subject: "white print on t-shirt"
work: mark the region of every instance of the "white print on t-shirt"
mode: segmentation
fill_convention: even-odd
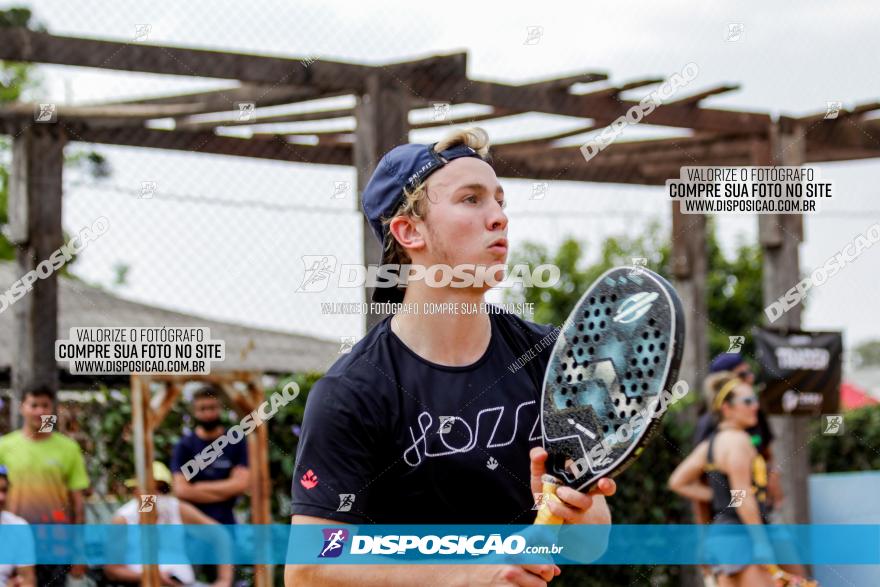
[[[506,409],[504,405],[480,410],[477,414],[474,428],[461,416],[443,416],[435,430],[430,431],[436,419],[427,411],[421,412],[417,418],[420,431],[418,437],[411,425],[409,429],[414,443],[403,452],[403,457],[408,466],[415,467],[421,463],[423,457],[438,457],[461,453],[466,453],[474,449],[479,439],[479,429],[481,417],[490,412],[496,412],[494,426],[483,448],[488,449],[506,446],[513,443],[517,433],[521,409],[536,404],[535,399],[518,404],[514,414],[513,432],[508,440],[501,442],[495,442],[495,435],[504,416]],[[445,447],[450,450],[438,452],[429,452],[427,439],[429,435],[438,436]],[[541,435],[539,428],[540,414],[535,409],[535,419],[529,434],[528,441],[540,439]],[[446,424],[446,428],[439,428],[442,423]]]

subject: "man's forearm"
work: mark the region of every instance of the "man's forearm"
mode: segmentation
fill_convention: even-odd
[[[463,579],[466,575],[466,566],[456,565],[373,565],[369,566],[351,565],[288,565],[285,570],[285,587],[296,587],[300,585],[307,585],[317,587],[347,587],[355,584],[361,587],[409,587],[413,585],[440,585],[454,587],[465,584]]]
[[[178,496],[184,499],[196,503],[210,503],[229,499],[238,494],[232,481],[228,479],[227,480],[207,481],[202,481],[190,484],[188,488],[183,495]]]

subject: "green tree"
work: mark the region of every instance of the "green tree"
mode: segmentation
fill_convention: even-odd
[[[533,267],[547,262],[560,268],[560,282],[552,289],[530,288],[508,292],[505,301],[533,303],[535,312],[533,320],[539,323],[562,324],[587,287],[604,272],[613,267],[632,264],[632,257],[647,258],[647,267],[671,280],[669,269],[670,248],[668,235],[663,234],[658,223],[652,223],[644,233],[636,237],[610,236],[601,244],[598,261],[586,265],[583,259],[585,252],[581,243],[571,238],[564,240],[554,254],[549,253],[544,245],[526,243],[512,255],[512,263],[526,263]],[[707,230],[707,251],[709,272],[706,278],[710,356],[724,352],[729,346],[728,335],[746,335],[746,343],[743,349],[746,356],[753,356],[753,346],[748,334],[752,326],[760,323],[763,309],[762,286],[762,253],[759,245],[738,241],[732,259],[725,256],[718,242],[714,221],[709,219]]]
[[[754,325],[760,324],[763,316],[762,269],[762,252],[759,244],[749,244],[739,240],[732,259],[728,259],[721,250],[714,227],[714,222],[710,222],[710,227],[707,233],[708,265],[707,286],[708,328],[710,356],[714,356],[727,350],[729,343],[728,336],[743,335],[746,339],[742,350],[745,356],[754,357],[754,345],[749,334]]]
[[[527,288],[506,292],[506,301],[534,304],[534,322],[561,325],[586,289],[605,271],[616,266],[632,264],[632,257],[642,257],[647,259],[647,267],[661,274],[665,274],[669,255],[669,246],[665,244],[658,223],[652,223],[644,234],[637,237],[609,237],[602,243],[598,261],[592,264],[585,264],[583,260],[584,246],[573,238],[565,239],[552,256],[543,245],[528,242],[512,254],[511,264],[525,263],[531,268],[543,264],[553,264],[560,269],[560,281],[554,288]]]

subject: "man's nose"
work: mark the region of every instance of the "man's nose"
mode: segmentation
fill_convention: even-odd
[[[488,219],[489,230],[506,229],[508,222],[508,218],[500,205],[493,208]]]

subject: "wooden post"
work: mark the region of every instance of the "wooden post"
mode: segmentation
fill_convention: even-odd
[[[708,264],[706,241],[706,216],[702,214],[682,214],[679,202],[672,202],[672,251],[671,268],[676,290],[680,296],[685,314],[685,340],[684,353],[679,377],[686,382],[702,402],[702,381],[707,373],[708,361],[708,339],[707,335],[708,313],[706,294],[706,281]]]
[[[808,434],[809,416],[770,416],[770,422],[776,437],[773,448],[775,469],[780,471],[782,486],[785,496],[781,509],[781,516],[784,523],[809,524],[809,506],[808,485],[809,467]],[[763,251],[763,295],[765,306],[777,299],[800,280],[799,263],[799,244],[803,238],[803,224],[801,215],[788,214],[768,215],[758,215],[760,241]],[[753,153],[754,165],[772,165],[801,166],[805,159],[805,143],[801,126],[795,123],[783,133],[775,122],[769,130],[769,141],[756,144]],[[774,323],[774,327],[785,329],[800,329],[802,305],[798,304],[785,313]]]
[[[686,381],[698,401],[702,402],[702,382],[708,370],[708,313],[706,293],[706,281],[708,264],[706,242],[706,216],[702,214],[681,214],[681,202],[671,202],[672,221],[671,270],[675,288],[681,299],[685,315],[685,344],[679,379]],[[684,567],[680,583],[686,587],[703,586],[702,576],[697,566]],[[698,403],[689,408],[688,418],[696,422]]]
[[[260,373],[238,371],[230,373],[194,376],[160,374],[150,377],[143,375],[131,375],[132,403],[132,417],[134,433],[135,465],[139,487],[142,493],[155,494],[155,484],[152,474],[153,448],[153,431],[167,415],[176,400],[181,396],[183,383],[192,380],[206,381],[219,385],[225,392],[239,416],[243,417],[258,407],[265,400]],[[269,474],[268,426],[263,422],[248,438],[248,457],[251,474],[251,524],[271,525],[270,501],[271,497],[271,480]],[[270,587],[272,583],[272,566],[255,564],[254,587]],[[146,587],[159,587],[158,566],[147,564],[142,584]],[[151,406],[150,381],[160,382],[165,386],[160,403],[155,412]],[[270,545],[267,541],[271,536],[268,528],[265,534],[257,534],[255,552],[268,553]],[[155,524],[157,511],[140,513],[140,524]],[[155,556],[156,546],[147,540],[143,557]],[[247,394],[238,393],[232,384],[237,381],[246,382]],[[147,533],[143,531],[142,536],[147,537]]]
[[[358,210],[362,212],[360,197],[381,157],[395,146],[408,142],[409,124],[408,120],[409,102],[408,94],[398,81],[374,73],[366,80],[364,94],[360,96],[355,109],[356,127],[354,151],[354,164],[357,170]],[[362,231],[363,263],[367,265],[381,263],[381,248],[367,220],[363,216]],[[368,313],[365,317],[365,325],[367,331],[384,317]],[[373,288],[365,287],[365,301],[370,304]]]
[[[62,185],[63,151],[66,138],[56,125],[34,124],[22,131],[13,141],[13,159],[9,199],[10,241],[18,247],[16,255],[18,277],[23,280],[54,252],[62,246]],[[46,277],[45,270],[35,273],[38,277],[32,284],[32,289],[17,300],[11,310],[14,316],[15,330],[11,376],[16,410],[25,390],[46,387],[57,392],[59,380],[54,348],[57,337],[58,290],[58,275],[56,270]],[[15,416],[12,426],[19,425]]]
[[[269,457],[268,422],[262,422],[248,438],[248,451],[251,480],[251,492],[252,524],[271,524],[270,502],[271,496],[271,489],[268,464]],[[265,397],[259,375],[254,374],[248,384],[249,400],[254,410],[264,401]],[[254,564],[254,575],[255,587],[270,587],[272,583],[272,567],[268,565]],[[266,540],[267,536],[261,532],[256,538],[257,552],[268,552],[269,545]]]
[[[131,374],[132,414],[134,433],[135,464],[139,493],[156,496],[156,492],[152,469],[153,455],[153,421],[150,403],[150,380],[147,376]],[[143,564],[142,587],[159,587],[160,582],[158,565]],[[157,557],[157,549],[146,529],[142,529],[140,535],[142,542],[144,561]],[[139,519],[140,525],[155,525],[158,517],[158,500],[156,505],[147,511],[140,509]]]

